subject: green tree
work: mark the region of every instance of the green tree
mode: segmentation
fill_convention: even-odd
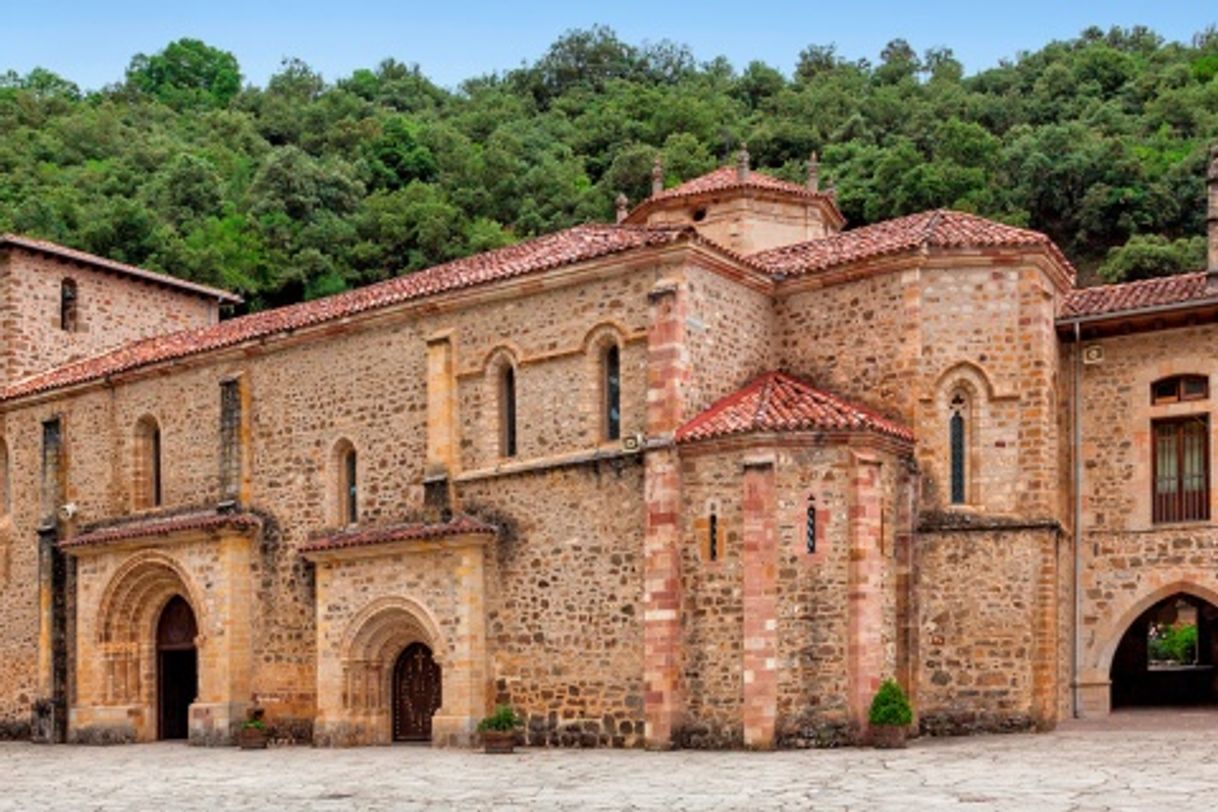
[[[126,77],[127,84],[132,90],[150,95],[176,109],[225,106],[240,90],[241,78],[238,62],[233,54],[210,46],[196,39],[183,38],[168,45],[164,50],[152,55],[138,54],[131,60]]]

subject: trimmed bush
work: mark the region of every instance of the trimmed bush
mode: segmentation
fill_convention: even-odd
[[[478,732],[494,731],[499,732],[510,732],[520,725],[521,721],[510,707],[505,705],[497,705],[492,714],[481,721],[478,726]]]
[[[871,725],[900,726],[909,726],[912,722],[912,710],[904,691],[895,680],[889,679],[884,681],[876,694],[870,707],[869,720]]]

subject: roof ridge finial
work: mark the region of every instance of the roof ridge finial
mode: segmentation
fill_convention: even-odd
[[[817,151],[813,150],[810,154],[807,173],[807,190],[816,194],[819,190],[819,163]]]
[[[619,192],[615,199],[616,218],[616,222],[620,224],[625,220],[628,214],[629,201],[627,197],[624,193]]]
[[[750,157],[746,141],[742,140],[737,158],[737,171],[739,183],[747,183],[749,179],[750,169]]]
[[[660,154],[657,154],[654,159],[651,172],[652,180],[652,197],[660,194],[664,189],[664,174],[662,158]]]

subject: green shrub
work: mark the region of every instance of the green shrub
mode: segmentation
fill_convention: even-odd
[[[884,681],[876,694],[870,707],[869,720],[871,725],[907,726],[912,723],[912,710],[904,691],[895,680],[889,679]]]
[[[478,724],[478,732],[492,731],[505,732],[511,731],[521,724],[521,720],[510,707],[503,705],[498,705],[490,716],[486,717]]]
[[[1171,627],[1162,632],[1160,636],[1152,638],[1150,642],[1150,659],[1157,661],[1169,661],[1187,665],[1196,662],[1197,640],[1197,625],[1186,625],[1177,627]]]

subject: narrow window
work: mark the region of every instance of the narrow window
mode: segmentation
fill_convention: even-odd
[[[966,501],[966,431],[965,412],[968,404],[962,394],[956,394],[951,401],[951,415],[949,423],[950,467],[950,485],[951,503],[963,505]]]
[[[0,440],[0,515],[8,516],[11,512],[11,491],[10,470],[7,446],[3,440]]]
[[[339,525],[355,525],[358,521],[357,455],[354,448],[349,442],[343,441],[340,445],[338,454],[339,472]]]
[[[137,423],[134,441],[135,458],[134,463],[134,507],[139,510],[157,507],[162,504],[162,482],[161,433],[157,422],[152,416],[146,416]]]
[[[60,318],[61,329],[67,332],[76,332],[78,325],[78,293],[76,281],[69,279],[64,279],[61,283]]]
[[[1157,405],[1177,402],[1201,400],[1207,399],[1209,395],[1209,380],[1207,376],[1201,375],[1179,375],[1158,380],[1151,384],[1151,396],[1152,404]]]
[[[815,554],[817,549],[817,522],[815,496],[809,496],[807,501],[805,530],[806,550],[808,554]]]
[[[711,512],[709,516],[708,525],[708,559],[715,562],[718,558],[719,553],[718,534],[718,518],[716,512]]]
[[[517,439],[516,390],[515,369],[510,364],[504,366],[500,374],[499,389],[500,443],[500,455],[504,457],[514,457],[517,452]]]
[[[1152,421],[1152,432],[1154,440],[1153,459],[1153,521],[1157,523],[1208,520],[1210,515],[1209,494],[1209,416],[1191,416],[1187,417]]]
[[[44,524],[53,524],[56,520],[56,514],[62,501],[62,475],[63,459],[61,422],[58,417],[43,422],[42,443],[42,478],[41,499]]]
[[[239,499],[240,491],[242,459],[241,448],[241,408],[240,385],[239,380],[227,380],[220,383],[220,483],[221,501],[234,502]]]
[[[603,373],[602,388],[602,409],[603,439],[610,440],[621,439],[620,383],[620,350],[615,344],[605,350],[602,362]]]

